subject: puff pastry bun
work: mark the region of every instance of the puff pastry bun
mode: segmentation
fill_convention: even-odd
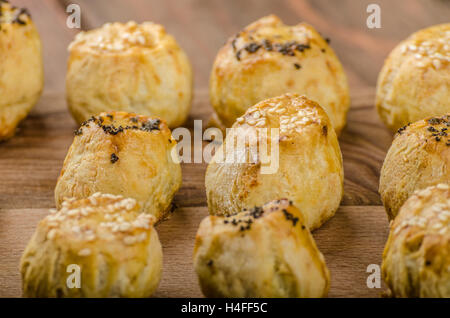
[[[381,197],[389,218],[394,219],[400,208],[410,195],[416,190],[422,189],[439,183],[450,184],[450,113],[439,117],[431,117],[403,127],[399,131],[394,140],[388,152],[381,170],[379,190]]]
[[[55,210],[41,221],[24,252],[20,264],[23,283],[23,294],[27,297],[149,297],[158,286],[162,269],[162,249],[156,232],[153,227],[154,217],[148,214],[140,214],[136,200],[108,194],[97,193],[85,199],[65,201],[59,211]],[[68,276],[72,273],[70,265],[79,267],[79,286],[74,285],[77,278]]]
[[[335,213],[339,206],[343,193],[343,165],[341,153],[337,138],[326,113],[317,103],[297,94],[286,94],[281,96],[265,100],[249,108],[243,116],[238,118],[232,129],[227,134],[226,139],[207,167],[205,181],[208,207],[211,214],[220,215],[229,215],[246,208],[250,208],[281,197],[288,197],[303,213],[306,225],[311,230],[319,227]],[[262,173],[265,166],[263,160],[264,150],[259,149],[255,160],[241,161],[236,160],[233,162],[227,159],[239,154],[253,158],[251,142],[239,147],[235,139],[236,135],[250,137],[262,128],[268,128],[266,140],[262,134],[259,143],[265,143],[274,160],[278,160],[278,167],[269,173]],[[278,148],[278,154],[272,151],[274,142]],[[272,134],[272,128],[278,129],[279,135]],[[229,142],[234,142],[237,146],[227,147]]]
[[[317,248],[313,238],[304,223],[300,212],[286,198],[268,203],[262,207],[255,207],[227,217],[209,216],[202,221],[197,233],[194,251],[194,264],[199,280],[201,288],[205,296],[211,297],[326,297],[329,287],[329,273],[322,255]]]
[[[65,159],[62,170],[55,189],[56,207],[60,207],[65,198],[85,198],[96,192],[109,193],[132,198],[137,200],[143,212],[150,213],[160,221],[169,210],[172,199],[181,184],[181,168],[179,162],[173,157],[176,152],[172,151],[176,144],[166,123],[158,118],[144,116],[122,112],[111,112],[101,114],[88,120],[76,131],[74,140]]]
[[[286,26],[277,16],[271,15],[262,18],[251,24],[229,40],[219,52],[214,63],[210,79],[210,100],[222,124],[226,127],[231,127],[235,120],[245,112],[247,108],[265,99],[277,96],[286,93],[300,93],[317,102],[324,107],[338,135],[346,123],[346,115],[350,103],[347,79],[341,64],[332,49],[324,38],[310,25],[303,23],[293,26]]]
[[[406,201],[392,225],[388,241],[384,250],[382,270],[385,281],[394,297],[450,297],[450,188],[448,184],[439,184],[417,192]]]
[[[390,129],[394,131],[407,124],[431,116],[438,116],[450,112],[450,23],[434,26],[418,31],[402,42],[394,49],[386,60],[378,78],[376,101],[376,106],[381,119]]]
[[[134,22],[127,23],[107,23],[101,28],[79,33],[69,48],[70,53],[66,83],[67,99],[69,108],[76,121],[80,123],[97,114],[109,111],[124,111],[147,115],[157,116],[165,119],[170,128],[181,125],[187,118],[191,104],[193,83],[191,65],[186,55],[172,36],[166,33],[163,26],[149,22],[138,24]]]
[[[43,66],[40,37],[36,28],[27,10],[14,7],[5,1],[0,1],[0,89],[0,141],[13,136],[20,121],[24,119],[40,97],[44,83]]]

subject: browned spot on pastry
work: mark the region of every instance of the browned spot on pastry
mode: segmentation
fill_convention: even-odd
[[[337,71],[335,67],[335,66],[332,65],[328,59],[326,62],[327,67],[333,75],[337,73]]]
[[[159,84],[161,83],[161,81],[159,77],[155,72],[153,75],[153,76],[156,83]]]
[[[294,81],[291,79],[289,79],[286,83],[286,84],[288,87],[292,87],[294,85]]]

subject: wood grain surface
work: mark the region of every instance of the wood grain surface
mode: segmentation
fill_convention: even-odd
[[[342,205],[335,217],[314,233],[318,245],[325,257],[332,276],[330,296],[339,297],[367,297],[380,295],[381,289],[368,289],[366,283],[367,276],[366,269],[369,264],[380,264],[381,253],[388,233],[388,222],[377,192],[379,170],[392,137],[379,121],[372,105],[373,93],[361,91],[361,96],[354,96],[351,109],[348,116],[348,126],[340,138],[340,143],[344,158],[345,179]],[[23,123],[14,138],[0,145],[0,297],[19,297],[21,293],[19,266],[20,257],[39,220],[43,218],[54,205],[54,187],[66,153],[73,139],[73,132],[77,127],[66,108],[64,96],[60,94],[44,94],[37,106]],[[157,226],[164,251],[164,270],[162,280],[155,297],[200,297],[201,293],[192,266],[192,252],[196,230],[201,220],[207,213],[204,179],[206,163],[200,164],[182,164],[183,183],[173,202],[178,206],[170,219]],[[194,118],[207,122],[212,113],[206,91],[196,91],[192,112],[186,124],[192,131]]]
[[[271,13],[278,14],[288,25],[307,20],[323,34],[331,38],[331,44],[344,65],[351,87],[352,103],[347,126],[340,139],[345,171],[344,196],[341,206],[335,217],[313,233],[330,269],[332,278],[330,297],[379,297],[384,289],[369,289],[366,284],[368,264],[380,264],[382,251],[388,234],[388,222],[377,191],[381,164],[393,138],[382,125],[374,109],[374,94],[377,75],[387,54],[401,40],[420,28],[448,21],[450,14],[450,3],[446,0],[376,0],[382,9],[382,28],[370,30],[366,26],[368,0],[317,0],[313,1],[289,0],[85,0],[78,1],[60,0],[11,0],[15,5],[28,7],[40,32],[43,44],[45,71],[45,91],[37,106],[20,126],[16,136],[10,140],[0,144],[0,297],[21,297],[21,282],[18,268],[20,256],[37,223],[54,205],[53,190],[66,153],[73,139],[73,132],[77,127],[67,110],[64,93],[67,52],[67,46],[78,31],[66,27],[66,6],[70,3],[78,3],[82,9],[82,30],[98,27],[106,22],[134,20],[140,22],[148,20],[163,24],[169,32],[175,36],[190,58],[195,71],[195,98],[190,116],[185,126],[192,129],[194,119],[210,120],[211,112],[207,91],[209,75],[215,55],[226,39],[254,20]],[[202,297],[192,266],[192,249],[198,224],[207,213],[204,180],[206,164],[182,164],[183,184],[174,201],[178,207],[170,219],[157,227],[164,250],[164,270],[162,280],[155,297]]]

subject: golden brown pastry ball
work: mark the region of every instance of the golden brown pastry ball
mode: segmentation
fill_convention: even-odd
[[[40,36],[27,10],[14,7],[5,1],[0,1],[0,141],[7,139],[13,136],[20,121],[24,119],[38,100],[41,94],[44,82],[43,67]]]
[[[101,114],[88,120],[76,131],[74,140],[65,159],[63,167],[55,189],[56,207],[60,207],[65,198],[85,198],[97,192],[108,193],[119,195],[136,199],[141,207],[142,211],[153,215],[159,220],[163,219],[170,207],[174,195],[181,185],[181,166],[172,156],[172,149],[177,146],[166,123],[158,118],[144,116],[122,112],[111,112]]]
[[[440,183],[450,184],[450,113],[446,115],[438,117],[431,117],[406,126],[401,128],[397,134],[387,154],[381,170],[380,179],[379,192],[389,218],[391,219],[395,218],[400,208],[410,195],[416,190],[422,189]]]
[[[107,23],[101,28],[79,33],[69,48],[70,54],[66,84],[68,106],[75,120],[80,123],[97,114],[113,110],[132,112],[144,115],[158,116],[166,120],[170,128],[181,125],[187,118],[191,104],[193,83],[191,65],[186,55],[172,36],[166,33],[163,26],[149,22],[138,24],[134,22],[125,23]]]
[[[323,256],[317,248],[313,238],[304,223],[300,212],[286,199],[270,202],[262,207],[255,207],[227,217],[209,216],[202,221],[197,233],[194,251],[194,264],[199,280],[202,291],[206,297],[323,297],[327,295],[330,283],[329,272],[326,266]]]
[[[421,119],[432,116],[438,116],[450,112],[450,24],[443,24],[434,26],[418,31],[402,42],[392,51],[386,60],[378,78],[376,101],[376,106],[381,119],[393,132],[410,122],[414,122]]]
[[[325,109],[337,133],[342,130],[346,123],[346,115],[350,103],[347,79],[341,64],[326,40],[310,25],[303,23],[293,26],[286,26],[275,14],[262,18],[251,24],[228,41],[218,54],[215,60],[210,80],[210,99],[219,119],[225,127],[230,127],[239,116],[243,115],[248,108],[260,101],[286,93],[300,93],[317,102]]]
[[[55,210],[40,222],[21,259],[21,270],[24,296],[29,297],[150,297],[159,284],[162,268],[162,248],[153,225],[155,218],[148,214],[140,213],[136,200],[113,195],[96,193],[86,199],[65,201],[59,211]]]
[[[239,118],[228,133],[224,142],[212,159],[207,168],[205,179],[208,206],[211,214],[220,215],[229,215],[246,208],[250,208],[281,197],[288,197],[304,214],[305,223],[310,230],[316,229],[333,216],[339,206],[343,193],[343,167],[342,156],[336,135],[325,112],[317,103],[297,94],[286,94],[281,96],[265,100],[249,108],[243,116]],[[261,128],[268,128],[266,139],[263,134],[258,135],[259,142],[267,145],[267,151],[262,148],[254,155],[252,142],[240,145],[237,136],[251,138]],[[238,155],[242,155],[250,160],[228,160]],[[272,157],[269,165],[263,155],[267,153]],[[279,135],[273,134],[273,130],[278,131]],[[228,146],[234,141],[235,147]],[[266,171],[261,170],[270,167]]]
[[[394,297],[450,297],[450,188],[448,184],[439,184],[417,192],[408,199],[402,207],[391,227],[389,238],[383,254],[383,263],[382,270],[384,279]]]

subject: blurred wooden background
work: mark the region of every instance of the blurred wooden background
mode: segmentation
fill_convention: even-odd
[[[387,220],[377,192],[379,171],[392,137],[379,120],[373,107],[374,92],[377,76],[385,57],[398,42],[420,28],[450,21],[450,0],[380,0],[376,1],[334,0],[87,0],[80,1],[60,0],[10,0],[13,4],[28,8],[40,32],[43,45],[45,69],[45,89],[42,98],[30,115],[21,125],[16,137],[0,145],[0,297],[21,296],[18,266],[20,256],[37,223],[53,205],[53,190],[64,158],[73,138],[72,132],[76,127],[67,110],[64,98],[67,46],[79,30],[66,27],[67,4],[76,3],[81,7],[82,31],[97,27],[107,22],[134,20],[138,22],[153,21],[164,25],[186,51],[194,67],[195,79],[195,96],[192,111],[186,126],[191,128],[194,119],[208,120],[211,113],[207,92],[209,75],[215,55],[227,38],[258,18],[273,12],[289,24],[305,21],[313,25],[323,34],[331,39],[331,44],[344,66],[351,86],[352,104],[348,119],[348,125],[340,139],[345,171],[345,193],[341,208],[334,218],[313,234],[326,259],[332,275],[331,297],[378,297],[384,289],[369,289],[366,284],[368,264],[380,264],[382,250],[388,233]],[[165,297],[200,297],[201,293],[192,269],[191,256],[196,229],[200,221],[207,213],[203,181],[206,164],[183,164],[183,185],[174,201],[179,207],[170,220],[157,227],[164,249],[164,274],[156,296]],[[380,4],[382,29],[368,29],[366,9],[369,3]]]

